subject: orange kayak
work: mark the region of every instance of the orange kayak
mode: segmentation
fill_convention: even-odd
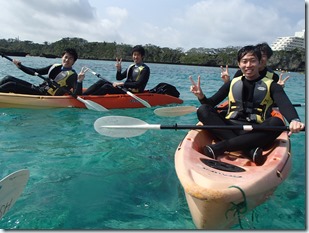
[[[242,216],[267,200],[281,183],[287,178],[291,167],[290,142],[287,132],[283,132],[275,141],[272,146],[263,151],[263,155],[268,157],[262,165],[258,166],[241,154],[243,152],[226,152],[219,156],[217,160],[212,159],[207,157],[201,153],[203,146],[217,141],[207,130],[191,130],[179,145],[175,153],[175,167],[177,175],[184,189],[187,202],[193,221],[198,229],[228,229],[237,224],[241,224],[239,216]]]
[[[49,96],[29,95],[9,93],[0,93],[0,107],[5,108],[65,108],[69,107],[78,108],[86,108],[85,104],[79,101],[71,96]],[[79,96],[86,100],[90,100],[99,104],[108,109],[125,108],[139,108],[146,107],[137,100],[126,94],[110,94],[112,95],[90,96]],[[161,94],[145,92],[146,93],[140,93],[134,94],[138,97],[148,102],[152,106],[164,105],[173,104],[179,104],[183,103],[183,100],[166,94]]]

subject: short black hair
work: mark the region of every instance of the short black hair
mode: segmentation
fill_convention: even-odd
[[[139,52],[142,56],[143,58],[145,55],[145,50],[141,45],[137,45],[133,47],[132,50],[131,54],[133,55],[134,52]]]
[[[249,46],[245,46],[241,48],[238,52],[237,57],[238,62],[240,62],[240,61],[246,54],[251,53],[252,53],[257,56],[258,60],[260,61],[262,56],[261,55],[261,51],[257,47],[252,45],[247,45]]]
[[[268,59],[273,55],[273,51],[269,45],[265,42],[261,43],[256,45],[256,46],[260,51],[265,53],[266,54]]]
[[[73,56],[74,60],[74,62],[78,59],[78,55],[75,49],[71,48],[67,48],[63,51],[62,56],[66,53],[67,53]]]

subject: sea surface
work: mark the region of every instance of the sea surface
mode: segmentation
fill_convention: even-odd
[[[0,178],[20,169],[30,169],[30,177],[25,190],[12,208],[0,221],[0,229],[31,230],[35,229],[80,230],[121,230],[125,229],[162,230],[195,229],[185,198],[183,189],[176,175],[174,165],[174,154],[178,145],[186,134],[187,130],[149,130],[137,137],[116,139],[98,134],[94,129],[93,124],[95,120],[103,116],[129,116],[138,118],[150,124],[194,124],[198,121],[195,113],[177,117],[157,117],[153,112],[157,107],[135,109],[117,109],[106,112],[99,112],[86,109],[67,108],[38,110],[28,109],[0,108]],[[289,176],[267,201],[241,219],[243,229],[272,230],[304,230],[306,226],[306,178],[305,133],[291,135],[293,165]],[[215,92],[222,84],[219,67],[204,67],[160,64],[148,64],[151,70],[151,77],[146,89],[152,88],[160,82],[165,82],[175,85],[180,92],[186,106],[199,106],[199,102],[189,90],[190,82],[188,78],[191,74],[195,80],[200,74],[203,90],[208,96]],[[305,74],[291,72],[285,90],[293,104],[305,103]],[[87,66],[111,81],[115,80],[115,63],[111,61],[78,60],[74,66],[78,73],[82,66]],[[0,78],[9,74],[38,84],[43,81],[38,77],[26,75],[6,59],[0,59]],[[60,59],[51,59],[35,57],[18,58],[25,65],[32,67],[42,67],[55,63],[60,63]],[[99,79],[88,72],[83,86],[87,87]],[[305,122],[305,107],[296,107],[301,119]],[[240,229],[240,225],[235,225],[232,229]],[[130,63],[123,62],[123,67],[127,67]],[[237,70],[229,69],[232,75]]]

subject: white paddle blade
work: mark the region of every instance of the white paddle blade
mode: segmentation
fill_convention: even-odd
[[[109,111],[109,110],[93,101],[89,100],[85,100],[80,97],[77,97],[77,101],[78,100],[83,103],[84,103],[87,108],[91,110],[98,111]]]
[[[92,110],[104,112],[105,111],[110,111],[104,107],[103,106],[96,103],[92,101],[88,100],[86,100],[85,104],[87,108]]]
[[[99,134],[111,137],[118,138],[125,138],[138,136],[144,133],[148,128],[148,124],[145,122],[139,119],[130,117],[122,116],[106,116],[104,117],[98,118],[94,123],[94,127],[95,129]]]
[[[167,117],[171,117],[180,116],[195,112],[197,111],[197,108],[193,106],[177,106],[175,107],[168,107],[158,108],[154,110],[154,113],[159,116]]]
[[[127,94],[131,96],[131,97],[135,99],[146,107],[149,108],[151,108],[151,105],[146,101],[140,98],[132,93],[128,91],[126,91]]]
[[[15,203],[16,201],[23,191],[29,178],[29,170],[25,169],[23,169],[15,172],[3,178],[0,182],[0,219],[6,214]]]

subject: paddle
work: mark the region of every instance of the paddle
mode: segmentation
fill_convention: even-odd
[[[158,108],[154,110],[154,113],[159,116],[168,117],[182,116],[188,114],[196,112],[197,108],[194,106],[177,106],[173,107],[166,107]],[[301,107],[305,106],[305,103],[301,104],[293,104],[294,107]],[[219,110],[228,109],[224,107],[218,107],[215,109]]]
[[[100,105],[92,101],[83,99],[80,97],[75,95],[70,91],[64,88],[61,89],[66,91],[65,92],[67,93],[79,101],[85,104],[86,107],[91,110],[100,111],[107,111],[109,110]],[[43,76],[39,74],[33,70],[29,68],[24,66],[24,69],[28,71],[27,72],[31,73],[34,75],[39,77],[47,82],[50,87],[54,87],[61,88],[59,84],[53,80],[50,79]],[[7,59],[12,62],[13,62],[13,59],[1,53],[0,54],[1,56]]]
[[[242,130],[249,131],[253,130],[266,131],[289,131],[289,126],[273,126],[251,125],[176,125],[178,124],[171,125],[149,124],[139,119],[125,116],[105,116],[97,119],[94,123],[94,127],[96,131],[100,134],[111,137],[121,138],[125,138],[138,136],[144,133],[149,129],[153,129],[157,130],[162,129],[173,129],[177,130],[182,129],[214,129],[237,130]]]
[[[131,96],[131,97],[135,99],[146,107],[149,108],[151,108],[151,105],[146,101],[133,94],[133,93],[129,91],[125,88],[120,86],[117,86],[118,88],[122,90],[127,94]],[[90,72],[99,78],[111,84],[112,84],[111,82],[107,80],[102,77],[101,76],[101,75],[95,72],[89,68],[87,67]]]
[[[188,114],[192,113],[197,111],[197,108],[194,106],[176,106],[174,107],[168,107],[156,108],[154,111],[155,114],[159,116],[168,117],[182,116]]]
[[[0,219],[6,214],[15,203],[16,201],[23,191],[29,178],[29,170],[25,169],[21,169],[12,173],[0,180]]]

